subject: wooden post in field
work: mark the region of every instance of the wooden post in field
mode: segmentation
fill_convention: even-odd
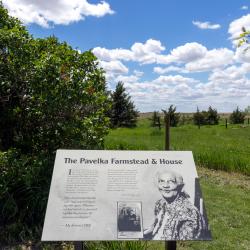
[[[226,129],[228,127],[227,118],[226,119],[226,124],[225,122]]]
[[[249,126],[249,122],[250,118],[248,118],[248,124]]]
[[[165,115],[165,150],[169,151],[170,149],[170,117],[169,113],[166,112]],[[176,250],[176,241],[165,241],[165,250]]]

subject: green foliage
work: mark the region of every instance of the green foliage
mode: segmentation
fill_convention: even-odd
[[[205,118],[204,114],[200,112],[198,106],[197,109],[196,113],[193,114],[193,120],[195,125],[199,125],[200,127],[200,125],[205,123]]]
[[[246,27],[242,27],[242,32],[239,37],[236,38],[237,41],[238,39],[238,47],[245,46],[245,50],[246,52],[249,48],[250,40],[249,42],[250,36],[250,31],[248,31],[244,28]]]
[[[170,120],[170,126],[172,127],[176,127],[178,125],[180,118],[180,113],[176,113],[176,107],[173,106],[173,105],[170,105],[169,109],[168,107],[168,111],[164,110],[161,111],[163,111],[165,116],[165,121],[166,119],[166,117],[169,116]]]
[[[230,116],[230,122],[234,124],[243,124],[244,122],[245,117],[245,113],[240,110],[239,111],[239,107],[237,107]]]
[[[5,32],[4,40],[0,38],[0,44],[3,46],[2,53],[6,59],[1,60],[1,70],[0,74],[1,88],[1,102],[0,111],[4,114],[0,122],[0,127],[1,149],[5,150],[11,147],[15,147],[19,148],[24,152],[31,152],[43,150],[51,152],[60,147],[91,147],[102,144],[102,138],[105,133],[107,126],[107,120],[103,114],[106,109],[105,82],[103,72],[98,69],[95,56],[90,52],[80,54],[65,43],[59,43],[56,38],[39,39],[35,40],[28,36],[27,32],[23,35],[10,30]],[[11,43],[13,38],[12,33],[16,36],[15,41],[19,39],[18,43]]]
[[[132,101],[131,102],[131,97],[127,94],[122,82],[118,82],[118,83],[115,90],[111,95],[112,103],[112,107],[110,116],[111,122],[112,127],[135,127],[136,125],[138,115],[138,111],[136,110],[134,105]]]
[[[207,114],[206,121],[208,125],[218,125],[219,123],[219,118],[220,118],[216,109],[213,109],[210,105],[207,112]]]
[[[42,153],[38,155],[27,155],[21,154],[17,149],[11,149],[0,154],[0,205],[1,216],[0,225],[0,240],[3,244],[19,242],[30,240],[36,240],[40,238],[41,234],[41,228],[43,223],[43,219],[46,207],[50,179],[52,171],[51,165],[52,166],[54,158]]]
[[[31,234],[38,235],[34,232],[39,232],[42,224],[56,149],[61,148],[71,148],[94,149],[103,147],[103,138],[107,133],[109,121],[105,114],[110,107],[108,100],[103,71],[99,69],[97,60],[91,51],[81,53],[71,48],[68,44],[59,42],[55,37],[43,39],[34,39],[16,18],[11,18],[0,3],[0,122],[0,148],[2,152],[0,156],[0,182],[1,186],[0,205],[0,242],[29,239]]]
[[[208,111],[204,111],[200,112],[197,106],[197,110],[195,114],[194,112],[193,118],[194,124],[197,125],[217,125],[219,124],[219,120],[220,118],[216,109],[214,109],[210,106],[209,105]]]
[[[119,242],[103,241],[101,242],[88,242],[87,245],[87,249],[92,250],[144,250],[148,249],[148,242],[144,241],[127,241]]]
[[[160,127],[161,123],[160,122],[160,117],[159,112],[155,111],[154,111],[151,118],[150,117],[151,122],[151,126],[154,127]]]

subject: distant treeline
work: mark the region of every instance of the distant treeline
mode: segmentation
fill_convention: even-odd
[[[192,113],[180,113],[176,112],[176,108],[172,105],[166,110],[162,110],[163,112],[154,111],[153,113],[149,113],[150,115],[145,114],[147,113],[142,113],[142,117],[148,117],[151,121],[151,125],[154,127],[160,126],[165,120],[166,115],[169,115],[170,120],[170,124],[173,128],[179,125],[192,124],[200,126],[203,125],[218,125],[221,120],[233,124],[243,124],[250,117],[250,107],[247,107],[244,112],[237,107],[232,113],[226,113],[228,114],[222,113],[220,115],[216,109],[209,106],[208,110],[204,110],[200,111],[198,106],[196,112]]]

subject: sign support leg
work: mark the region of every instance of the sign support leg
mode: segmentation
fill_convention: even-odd
[[[74,249],[77,250],[86,250],[85,247],[85,246],[84,242],[78,241],[76,242],[74,242]]]
[[[176,247],[176,243],[178,242],[174,241],[165,241],[165,250],[174,250],[178,249]]]

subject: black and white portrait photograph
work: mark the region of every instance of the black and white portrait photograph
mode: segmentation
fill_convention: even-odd
[[[210,233],[207,227],[207,220],[204,215],[204,208],[202,199],[196,196],[202,193],[198,191],[199,187],[194,180],[195,188],[194,200],[198,201],[197,206],[191,201],[190,196],[185,190],[185,184],[182,175],[171,170],[166,170],[164,169],[157,172],[155,176],[155,182],[158,193],[159,191],[160,198],[155,201],[153,215],[152,224],[145,228],[144,229],[144,239],[159,240],[197,240],[205,238],[210,238]]]

